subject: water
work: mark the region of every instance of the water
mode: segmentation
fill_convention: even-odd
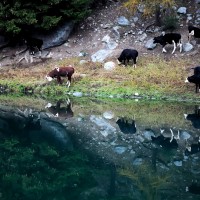
[[[186,200],[190,199],[195,200],[200,199],[200,143],[200,116],[198,104],[174,102],[151,102],[127,100],[116,101],[97,99],[81,99],[61,100],[52,102],[29,100],[22,104],[19,99],[8,104],[8,100],[1,101],[0,110],[0,163],[1,167],[0,176],[0,199],[5,200],[17,199],[22,200],[47,200],[125,200],[170,200],[177,199]]]

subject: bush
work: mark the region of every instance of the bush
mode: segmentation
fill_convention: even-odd
[[[15,1],[4,1],[0,2],[0,32],[4,34],[9,37],[18,36],[16,35],[22,34],[24,30],[34,31],[35,29],[44,30],[48,30],[52,29],[60,23],[67,20],[72,20],[76,22],[80,21],[90,13],[90,6],[93,0],[76,0],[72,1],[68,0],[48,0],[50,1],[30,0],[25,1],[23,0],[17,0]]]
[[[163,30],[171,30],[171,31],[175,30],[178,26],[178,18],[174,15],[170,15],[172,16],[165,16],[164,20],[163,21]]]

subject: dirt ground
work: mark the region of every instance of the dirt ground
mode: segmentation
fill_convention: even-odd
[[[129,17],[130,16],[126,9],[122,7],[122,3],[114,1],[109,1],[105,7],[99,7],[94,11],[92,15],[83,21],[73,32],[68,39],[66,43],[60,46],[50,49],[43,51],[42,59],[38,58],[36,53],[36,58],[34,58],[32,64],[26,62],[26,61],[23,57],[30,59],[28,53],[23,53],[17,56],[16,53],[24,49],[26,47],[6,48],[0,51],[0,69],[5,69],[6,67],[31,66],[35,65],[39,63],[43,63],[50,58],[54,60],[58,60],[71,57],[78,57],[81,51],[87,54],[83,59],[90,60],[92,55],[99,50],[105,48],[105,44],[101,41],[104,36],[111,33],[111,28],[108,26],[112,27],[117,25],[116,21],[118,17],[123,16]],[[180,53],[178,48],[173,56],[171,53],[173,47],[171,45],[165,48],[170,50],[163,55],[161,46],[159,45],[153,50],[148,50],[144,47],[145,41],[151,38],[159,35],[160,33],[147,33],[147,37],[144,42],[135,42],[137,36],[131,34],[123,35],[118,44],[117,48],[113,50],[112,56],[105,61],[115,60],[120,53],[124,48],[133,48],[138,50],[139,56],[146,55],[157,55],[165,59],[170,59],[178,57],[184,57],[192,58],[194,63],[199,58],[199,50],[198,45],[195,45],[195,49],[190,52],[184,52]],[[175,31],[181,33],[183,43],[186,43],[188,39],[187,38],[188,33],[187,28],[186,18],[184,16],[180,22],[180,27]],[[140,30],[144,30],[146,26],[152,23],[153,19],[145,20],[141,18],[136,24],[135,22],[135,27],[130,26],[126,31],[127,32],[131,30],[137,29],[136,33]],[[198,9],[187,4],[189,10]],[[155,26],[150,28],[156,28]]]

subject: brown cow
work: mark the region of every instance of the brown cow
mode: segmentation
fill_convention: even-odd
[[[46,75],[46,79],[49,81],[51,81],[55,78],[57,78],[57,80],[58,84],[62,84],[61,76],[62,77],[66,77],[68,78],[67,85],[69,87],[71,83],[71,78],[74,73],[75,70],[74,69],[70,64],[69,66],[63,67],[57,67],[51,71]]]

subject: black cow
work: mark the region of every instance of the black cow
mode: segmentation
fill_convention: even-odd
[[[194,83],[196,87],[196,90],[195,90],[197,94],[200,89],[200,75],[191,75],[193,76],[188,76],[190,77],[186,78],[185,83],[190,82],[190,83]]]
[[[134,49],[124,49],[121,53],[117,60],[119,65],[120,63],[121,65],[121,63],[125,65],[127,65],[131,59],[132,61],[133,59],[133,67],[136,68],[136,64],[138,57],[138,51]]]
[[[190,69],[194,69],[194,75],[200,75],[200,66],[195,66],[197,67],[193,67]]]
[[[27,45],[27,49],[28,49],[31,55],[34,55],[36,51],[39,51],[40,55],[41,56],[43,41],[43,40],[37,38],[29,37],[25,37],[25,44]]]
[[[166,45],[169,44],[173,44],[174,46],[174,50],[173,48],[172,55],[175,51],[177,46],[179,45],[180,47],[180,52],[182,52],[182,50],[181,35],[178,33],[166,33],[166,35],[163,31],[162,35],[158,36],[159,37],[154,37],[154,43],[158,43],[162,45],[162,48],[163,46],[162,52],[167,52],[165,48]]]
[[[191,25],[189,25],[188,28],[189,33],[188,38],[189,43],[190,41],[192,36],[194,36],[196,38],[200,38],[200,28],[195,27]]]

